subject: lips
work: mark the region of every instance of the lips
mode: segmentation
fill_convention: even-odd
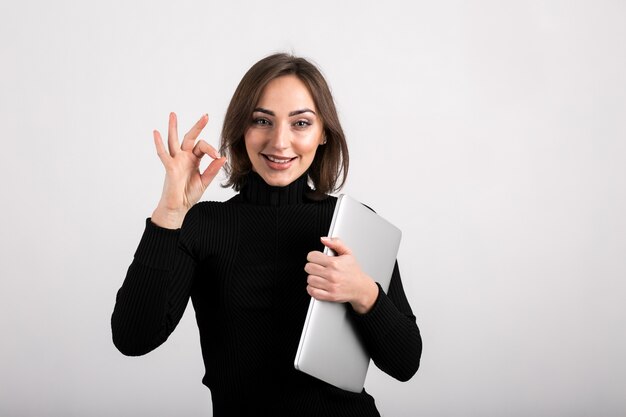
[[[274,163],[283,164],[285,164],[295,159],[295,157],[288,158],[284,157],[280,157],[271,155],[267,155],[263,154],[264,157],[268,160]]]
[[[298,158],[296,157],[286,157],[282,156],[261,154],[265,161],[268,168],[275,171],[283,171],[288,169],[292,166],[292,162]]]

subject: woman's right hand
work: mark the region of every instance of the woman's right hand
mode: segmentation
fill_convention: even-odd
[[[151,217],[152,222],[161,227],[172,229],[180,228],[187,212],[200,198],[226,161],[226,157],[221,157],[213,147],[203,140],[195,141],[208,121],[208,115],[204,115],[185,135],[181,144],[178,139],[176,114],[172,112],[169,117],[168,134],[168,150],[165,149],[160,133],[155,129],[153,133],[157,153],[165,168],[166,174],[161,198]],[[206,155],[213,159],[201,175],[199,168],[201,159]]]

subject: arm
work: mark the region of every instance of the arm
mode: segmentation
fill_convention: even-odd
[[[144,355],[163,343],[173,331],[183,315],[188,301],[195,268],[195,262],[185,241],[181,236],[181,229],[172,230],[160,227],[153,223],[151,219],[147,219],[145,230],[123,284],[117,294],[116,302],[111,321],[113,342],[121,353],[131,356]],[[194,210],[191,210],[185,220],[187,226]]]
[[[422,348],[421,335],[414,316],[403,289],[398,266],[396,261],[387,295],[377,283],[379,291],[377,299],[371,309],[366,314],[359,314],[351,309],[353,320],[376,366],[391,376],[401,381],[407,381],[416,373],[419,367]]]
[[[159,132],[155,130],[153,134],[156,150],[166,172],[162,196],[151,218],[147,220],[145,230],[123,284],[118,293],[111,321],[114,345],[125,355],[142,355],[154,349],[165,341],[179,322],[187,305],[195,268],[195,262],[192,255],[193,235],[197,230],[197,211],[193,207],[225,162],[209,144],[202,140],[195,142],[208,120],[208,115],[203,115],[184,137],[181,144],[178,138],[177,118],[175,113],[170,113],[168,128],[167,150]],[[202,174],[199,170],[201,159],[208,155],[212,160]]]

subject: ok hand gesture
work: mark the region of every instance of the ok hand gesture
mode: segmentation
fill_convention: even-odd
[[[165,168],[166,172],[162,195],[157,207],[154,211],[151,219],[153,223],[165,228],[175,229],[180,227],[188,210],[199,200],[205,190],[215,177],[226,161],[226,157],[221,157],[213,147],[203,140],[195,141],[208,121],[208,115],[203,115],[199,121],[186,133],[181,144],[178,138],[176,113],[170,113],[168,129],[167,151],[165,148],[160,133],[155,129],[153,133],[157,153]],[[201,159],[206,155],[213,159],[207,168],[201,174],[199,168]]]

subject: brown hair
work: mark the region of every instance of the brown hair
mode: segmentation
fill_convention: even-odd
[[[349,165],[349,155],[346,141],[329,87],[318,68],[305,59],[284,53],[278,53],[266,57],[253,65],[243,77],[234,93],[227,110],[221,134],[220,153],[227,156],[228,163],[224,166],[228,180],[222,185],[239,191],[245,183],[245,177],[251,171],[252,166],[246,151],[244,136],[252,121],[252,114],[266,85],[275,78],[286,75],[295,75],[306,85],[311,94],[322,122],[326,144],[318,147],[313,161],[307,172],[316,192],[326,194],[339,190],[345,182]]]

